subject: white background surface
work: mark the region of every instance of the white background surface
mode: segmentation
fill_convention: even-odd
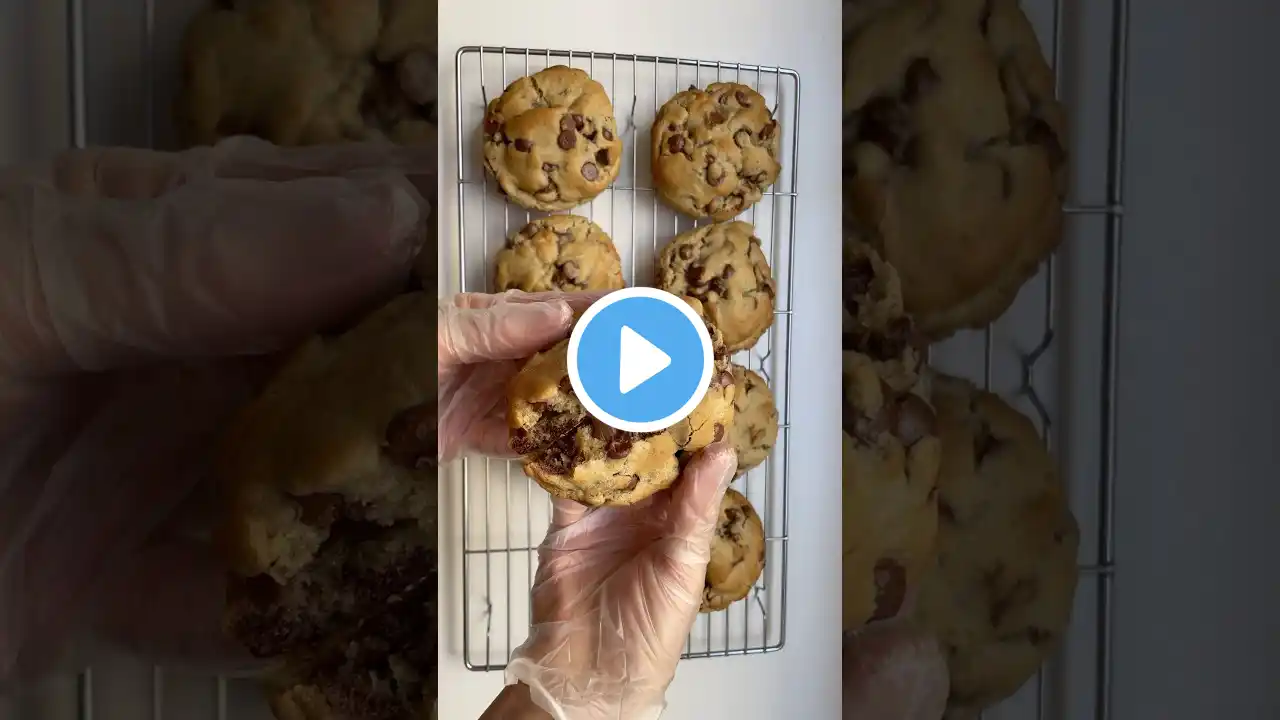
[[[459,46],[480,44],[590,51],[674,55],[711,60],[778,65],[796,70],[801,77],[800,142],[794,312],[805,321],[796,323],[793,340],[799,360],[791,377],[791,432],[790,537],[787,642],[780,652],[760,656],[688,660],[682,663],[668,695],[669,708],[664,718],[835,718],[839,711],[839,467],[838,446],[839,397],[829,392],[830,380],[838,375],[839,279],[839,156],[816,138],[839,138],[840,87],[839,42],[840,9],[837,0],[805,0],[783,4],[766,0],[662,0],[640,4],[614,2],[589,5],[567,0],[504,4],[502,13],[465,0],[442,0],[440,29],[442,148],[442,207],[457,208],[452,179],[456,177],[453,96],[454,54]],[[441,718],[476,718],[503,685],[502,673],[476,673],[464,668],[458,636],[442,632]],[[443,622],[459,623],[460,579],[454,562],[444,566],[441,600]],[[457,229],[442,227],[442,253],[447,257]],[[453,561],[458,554],[457,545],[443,549]],[[444,506],[457,508],[456,497]],[[475,128],[463,128],[468,138]]]
[[[1280,546],[1280,487],[1277,483],[1280,333],[1272,314],[1280,302],[1274,191],[1280,106],[1272,89],[1280,8],[1263,2],[1133,1],[1120,394],[1114,717],[1120,720],[1269,720],[1280,716],[1280,619],[1280,581],[1273,572],[1275,547]],[[530,43],[520,27],[550,28],[571,45],[603,49],[698,52],[753,62],[763,48],[802,72],[808,96],[817,83],[811,67],[836,65],[820,55],[804,60],[782,56],[837,25],[805,15],[802,4],[746,2],[727,18],[752,18],[731,34],[694,31],[704,0],[682,3],[644,3],[620,20],[601,22],[601,3],[565,6],[563,26],[553,28],[546,5],[469,11],[471,32],[453,42]],[[38,0],[0,0],[0,162],[35,159],[66,144],[63,4]],[[145,143],[148,111],[163,143],[177,32],[194,1],[158,3],[157,106],[144,104],[141,2],[91,0],[95,98],[90,101],[90,139],[96,143]],[[817,657],[795,650],[800,639],[792,634],[787,651],[767,659],[688,662],[673,687],[671,717],[830,718],[804,712],[809,698],[830,697],[837,670],[834,643]],[[95,668],[94,719],[135,720],[160,707],[165,718],[211,719],[218,695],[212,678],[167,671],[155,698],[150,665],[121,659]],[[820,507],[824,476],[796,477],[793,550],[803,541],[835,569],[834,507],[815,518],[801,509]],[[2,720],[76,719],[75,682],[61,682],[18,704],[0,700]],[[816,268],[812,296],[798,296],[797,304],[829,307],[831,340],[812,329],[815,364],[835,354],[835,269],[803,257]],[[479,707],[494,688],[445,660],[444,699],[473,695],[466,707]],[[814,596],[815,620],[804,621],[797,592],[791,631],[835,640],[824,628],[836,626],[834,597]],[[232,681],[224,696],[231,719],[263,719],[253,686]],[[808,423],[819,435],[795,440],[814,449],[836,447],[832,414]],[[1106,38],[1089,35],[1078,52],[1087,64],[1105,62]],[[1067,463],[1086,481],[1097,471],[1093,460],[1067,443]],[[1097,397],[1094,383],[1067,384],[1071,399],[1086,405]],[[806,122],[838,138],[837,120],[806,111]],[[1096,300],[1099,285],[1071,282],[1070,294]],[[1085,347],[1088,327],[1067,336]],[[1107,0],[1089,0],[1082,4],[1106,12]],[[1082,240],[1087,267],[1098,259]],[[818,189],[802,178],[808,203]],[[828,474],[836,470],[835,458],[821,460]]]

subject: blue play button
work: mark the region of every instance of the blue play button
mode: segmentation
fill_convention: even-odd
[[[711,379],[713,364],[711,341],[701,317],[680,297],[652,288],[631,288],[610,293],[590,307],[575,325],[568,346],[568,373],[576,395],[590,414],[611,427],[630,432],[652,432],[662,430],[687,417],[704,397]]]

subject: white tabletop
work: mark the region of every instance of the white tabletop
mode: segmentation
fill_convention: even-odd
[[[456,234],[456,197],[449,179],[456,177],[452,60],[458,47],[481,44],[665,55],[782,66],[799,72],[802,83],[799,129],[798,187],[803,188],[797,210],[793,342],[794,371],[791,376],[790,517],[786,643],[779,652],[755,656],[684,661],[669,692],[667,718],[837,718],[840,709],[839,600],[840,495],[839,446],[839,393],[830,392],[830,378],[838,377],[839,243],[840,4],[835,0],[795,0],[785,3],[762,0],[652,0],[642,3],[542,0],[537,3],[504,2],[501,9],[467,0],[440,0],[442,179],[441,277],[457,277],[449,251]],[[503,684],[502,673],[476,673],[463,667],[460,640],[448,627],[460,621],[457,562],[441,581],[442,653],[440,673],[440,717],[448,720],[477,718]],[[461,552],[448,526],[459,514],[454,507],[441,538],[448,559]]]

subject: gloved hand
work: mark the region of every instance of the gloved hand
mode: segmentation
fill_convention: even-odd
[[[557,720],[653,720],[665,708],[665,697],[701,602],[711,543],[723,496],[736,471],[736,456],[730,447],[720,442],[701,451],[687,465],[674,486],[632,506],[590,509],[568,500],[554,501],[551,526],[539,550],[539,563],[531,596],[533,621],[529,638],[515,653],[505,672],[509,681],[528,685],[531,700]]]
[[[843,639],[843,690],[842,717],[848,720],[940,720],[945,712],[949,691],[949,673],[947,664],[936,637],[902,617],[877,622],[845,635]]]
[[[506,390],[509,380],[529,357],[569,336],[575,317],[607,292],[567,293],[528,293],[510,291],[499,295],[462,293],[449,300],[441,300],[438,306],[439,365],[438,370],[438,453],[441,461],[451,460],[467,450],[496,457],[509,457]]]
[[[135,150],[70,151],[46,167],[0,171],[0,689],[53,669],[74,639],[95,636],[164,659],[235,660],[242,656],[222,639],[223,570],[186,511],[209,507],[200,492],[215,437],[230,415],[260,388],[278,359],[272,357],[315,331],[350,321],[401,288],[422,239],[429,206],[409,178],[433,183],[435,153],[402,152],[384,146],[286,150],[241,138],[175,155]]]

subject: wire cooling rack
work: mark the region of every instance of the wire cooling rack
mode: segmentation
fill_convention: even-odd
[[[978,715],[983,720],[1111,719],[1112,684],[1112,585],[1115,571],[1113,542],[1116,441],[1115,421],[1121,248],[1124,212],[1122,200],[1129,13],[1127,0],[1067,4],[1064,0],[1025,0],[1022,5],[1039,33],[1052,64],[1057,92],[1079,125],[1073,128],[1074,186],[1064,210],[1067,221],[1063,245],[1024,288],[1011,311],[984,330],[965,332],[931,349],[930,363],[947,372],[966,376],[1018,406],[1034,420],[1061,467],[1074,513],[1081,525],[1080,576],[1071,624],[1062,648],[1014,696]],[[1102,28],[1110,52],[1087,58],[1081,47]],[[1098,387],[1096,398],[1066,397],[1064,388]],[[1073,296],[1063,305],[1062,286]]]
[[[779,412],[779,437],[769,460],[733,483],[759,511],[766,529],[766,569],[748,597],[719,613],[700,615],[689,637],[683,657],[694,658],[762,653],[778,650],[785,642],[787,545],[788,388],[791,323],[793,231],[796,208],[796,135],[799,88],[798,73],[783,68],[680,58],[546,49],[521,49],[473,46],[458,50],[456,72],[460,285],[461,290],[490,290],[494,258],[508,236],[542,213],[532,213],[504,201],[483,171],[479,130],[488,101],[498,96],[511,81],[557,64],[584,69],[610,93],[624,146],[622,167],[613,185],[587,205],[571,210],[601,226],[618,247],[629,286],[649,284],[657,251],[675,235],[700,225],[662,205],[650,184],[650,127],[659,107],[679,90],[723,80],[754,86],[773,108],[782,133],[782,176],[759,202],[739,217],[754,225],[779,286],[774,324],[753,349],[736,354],[733,361],[759,372],[773,391]],[[519,463],[469,457],[463,461],[463,557],[462,574],[463,656],[466,667],[479,671],[501,670],[516,647],[527,637],[530,618],[529,592],[537,564],[536,551],[550,519],[550,497],[521,471]]]

